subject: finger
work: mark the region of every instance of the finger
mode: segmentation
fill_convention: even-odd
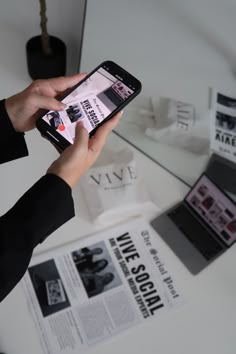
[[[100,127],[98,129],[94,136],[94,140],[106,139],[110,132],[115,128],[119,121],[123,113],[124,112],[119,112],[121,113],[117,113],[114,117],[110,119]]]
[[[84,127],[82,123],[77,123],[75,133],[75,140],[73,146],[76,148],[74,149],[79,149],[82,147],[88,148],[89,136],[88,132]]]
[[[99,154],[103,147],[105,143],[107,138],[110,133],[115,127],[118,123],[121,117],[123,112],[121,112],[117,114],[116,115],[101,126],[97,131],[92,139],[90,139],[89,146],[89,148],[94,155]]]
[[[64,91],[72,87],[77,84],[86,77],[86,74],[84,73],[80,74],[78,74],[71,76],[65,77],[61,77],[50,79],[49,78],[48,82],[52,88],[53,89],[57,92],[59,93]]]
[[[30,105],[36,108],[37,109],[43,109],[55,111],[60,111],[64,109],[65,109],[65,105],[63,103],[52,97],[44,96],[36,94],[30,96]]]

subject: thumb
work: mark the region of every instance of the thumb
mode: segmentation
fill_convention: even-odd
[[[75,148],[79,148],[83,146],[88,147],[89,137],[88,131],[85,129],[82,122],[78,122],[75,129],[75,139],[74,144]]]

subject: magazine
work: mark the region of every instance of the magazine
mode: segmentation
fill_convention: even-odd
[[[47,252],[34,256],[22,283],[30,312],[33,317],[44,353],[69,354],[111,338],[120,332],[126,330],[163,313],[170,311],[183,303],[183,299],[178,290],[175,282],[166,264],[159,253],[154,232],[146,221],[140,217],[127,223],[115,227]]]
[[[211,113],[211,129],[210,127],[211,135],[211,149],[226,158],[236,163],[236,99],[225,95],[214,90],[212,90]]]

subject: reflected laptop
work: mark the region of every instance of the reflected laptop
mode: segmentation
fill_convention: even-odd
[[[221,156],[214,153],[215,154],[212,154],[209,161],[205,172],[208,177],[213,180],[213,182],[220,186],[235,202],[236,200],[236,163],[233,162]]]
[[[154,228],[163,239],[170,247],[193,274],[197,274],[232,245],[236,239],[236,205],[232,199],[228,196],[204,173],[194,185],[183,201],[159,216],[151,223]]]

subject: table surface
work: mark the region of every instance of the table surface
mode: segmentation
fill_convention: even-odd
[[[236,291],[235,272],[236,266],[235,245],[209,267],[197,276],[192,276],[161,239],[157,235],[160,251],[175,279],[179,289],[186,301],[185,305],[165,316],[158,317],[136,328],[127,334],[118,336],[111,342],[98,345],[87,352],[91,353],[104,354],[127,352],[140,354],[144,352],[151,354],[159,352],[163,354],[197,354],[202,353],[231,354],[235,353],[236,342],[234,329],[236,313],[235,305]],[[25,135],[31,156],[1,166],[0,203],[0,210],[2,214],[39,178],[43,175],[50,164],[57,156],[55,149],[46,141],[41,138],[36,130]],[[28,311],[22,288],[18,285],[7,298],[0,304],[0,351],[12,354],[42,354],[38,336]],[[119,149],[123,147],[128,147],[133,150],[140,170],[145,172],[143,176],[144,181],[148,187],[154,203],[162,210],[182,199],[187,192],[188,188],[173,176],[118,137],[112,134],[106,146]],[[47,239],[45,243],[36,248],[35,252],[46,250],[95,232],[102,228],[90,222],[82,200],[76,195],[78,191],[74,189],[77,216],[64,225]],[[11,33],[11,39],[8,54],[11,58],[10,62],[4,61],[0,63],[0,73],[3,84],[0,85],[0,93],[3,97],[23,89],[29,82],[25,67],[24,58],[14,56],[15,50],[19,49],[23,43],[17,33]]]

